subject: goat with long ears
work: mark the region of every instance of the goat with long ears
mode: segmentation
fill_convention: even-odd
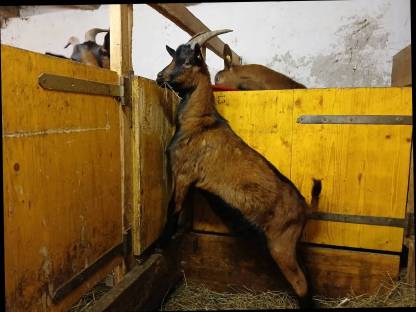
[[[306,87],[285,75],[260,64],[256,64],[236,65],[232,63],[232,55],[230,47],[226,44],[223,51],[224,69],[218,72],[215,76],[215,84],[230,88],[242,90],[261,90],[272,89],[276,90],[281,89],[305,89]]]
[[[231,128],[228,123],[216,110],[214,97],[207,66],[204,60],[203,46],[212,37],[230,30],[219,30],[198,35],[185,44],[180,45],[176,50],[166,46],[167,51],[172,57],[172,61],[157,76],[157,83],[161,86],[168,86],[180,95],[181,99],[176,112],[176,128],[174,136],[168,146],[167,151],[174,184],[174,193],[171,201],[173,209],[169,219],[177,219],[188,191],[191,186],[204,190],[219,197],[228,205],[240,211],[244,218],[263,232],[271,255],[303,303],[311,304],[307,281],[296,257],[296,247],[302,231],[309,206],[295,185],[259,153],[247,145]],[[321,186],[320,181],[314,181],[312,196],[316,205]]]

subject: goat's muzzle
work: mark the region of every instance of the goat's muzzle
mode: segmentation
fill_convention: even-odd
[[[157,75],[156,81],[159,86],[163,86],[165,85],[165,81],[163,76],[163,72],[159,72]]]

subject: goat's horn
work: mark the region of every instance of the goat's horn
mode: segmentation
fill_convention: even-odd
[[[93,28],[89,30],[85,33],[85,39],[86,43],[88,41],[96,42],[96,35],[101,32],[109,32],[109,30],[107,29],[95,28]]]
[[[80,43],[79,39],[77,37],[71,36],[68,41],[64,48],[66,48],[70,45],[75,45]]]
[[[193,36],[188,42],[189,45],[190,43],[191,48],[194,48],[197,42],[202,48],[203,45],[213,37],[218,36],[218,35],[234,31],[232,30],[227,29],[223,29],[221,30],[209,31],[205,32],[201,32]]]
[[[213,37],[217,36],[224,33],[232,32],[233,30],[226,29],[222,29],[222,30],[211,31],[201,32],[194,35],[188,42],[193,50],[197,42],[200,45],[203,58],[206,59],[206,47],[203,45]]]

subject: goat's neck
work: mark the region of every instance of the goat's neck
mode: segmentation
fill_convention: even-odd
[[[202,127],[205,127],[215,122],[215,118],[218,113],[217,112],[214,105],[214,97],[209,77],[202,75],[198,79],[197,87],[191,91],[185,94],[179,106],[178,113],[178,117],[177,121],[182,131],[192,131]]]

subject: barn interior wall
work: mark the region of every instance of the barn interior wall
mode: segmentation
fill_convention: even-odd
[[[319,1],[203,3],[188,6],[189,10],[211,29],[226,28],[234,29],[232,33],[221,35],[221,39],[230,45],[243,59],[243,63],[260,63],[294,78],[310,88],[335,87],[366,87],[389,86],[391,81],[392,56],[411,43],[410,22],[410,0],[353,0],[351,1]],[[42,53],[48,51],[69,56],[72,51],[63,48],[69,36],[77,36],[83,38],[85,30],[94,27],[109,27],[108,6],[103,4],[98,10],[88,11],[69,9],[58,11],[41,7],[24,8],[21,13],[22,18],[10,18],[1,32],[2,43]],[[133,67],[136,74],[154,80],[158,71],[171,60],[165,49],[165,44],[175,47],[179,44],[189,39],[189,35],[179,28],[173,23],[145,4],[134,4],[133,37]],[[223,60],[208,50],[207,61],[212,76],[223,67]],[[104,34],[98,34],[98,42],[102,42]]]

